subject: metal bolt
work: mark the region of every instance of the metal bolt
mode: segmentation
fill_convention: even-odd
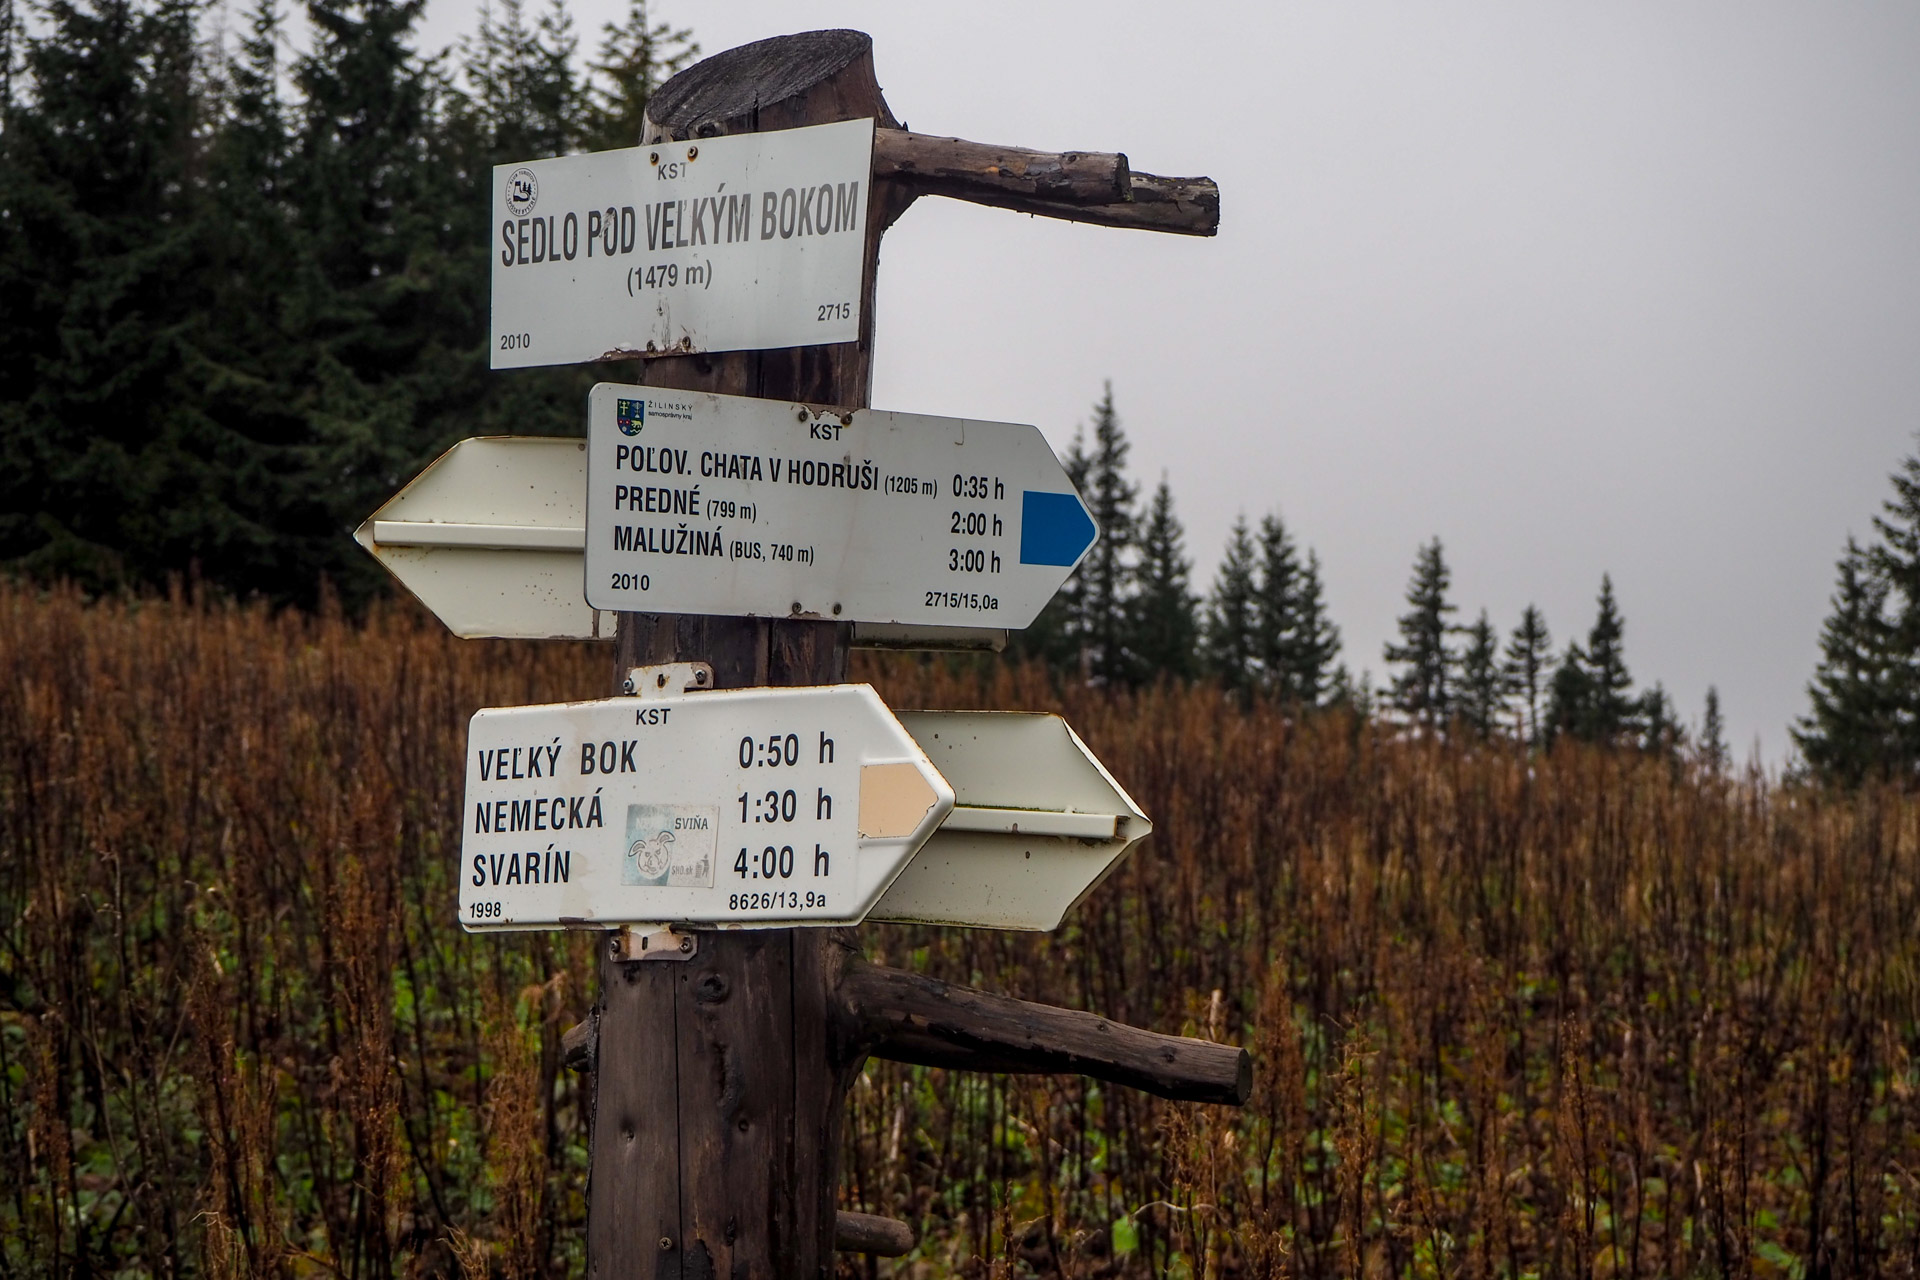
[[[689,146],[686,158],[690,161],[696,159],[698,154],[698,150],[697,146]]]
[[[626,695],[633,695],[636,691],[636,685],[632,678],[628,677],[623,683],[623,690]]]
[[[665,688],[667,681],[667,676],[664,672],[656,676],[656,688]]]
[[[797,411],[797,420],[803,422],[807,420],[808,416],[808,411],[804,408],[802,408]]]
[[[610,940],[609,946],[611,955],[617,957],[621,954],[622,950],[620,939],[616,936]]]
[[[671,1250],[673,1246],[672,1238],[663,1236],[659,1241],[659,1248],[664,1251]]]
[[[679,945],[679,950],[683,953],[691,953],[693,946],[692,939],[682,939]]]
[[[698,685],[705,685],[708,679],[708,672],[704,670],[700,670],[695,672],[695,683]]]
[[[791,609],[792,613],[797,614],[803,612],[803,606],[801,602],[796,601],[792,604]]]
[[[842,612],[842,606],[838,601],[832,605],[832,613],[836,616]]]
[[[657,152],[650,153],[649,160],[649,164],[657,164],[659,161],[659,156]]]

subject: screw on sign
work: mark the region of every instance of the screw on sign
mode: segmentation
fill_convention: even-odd
[[[693,953],[629,946],[603,958],[601,1000],[592,1018],[569,1034],[570,1061],[593,1068],[594,1098],[587,1264],[597,1278],[829,1276],[835,1247],[898,1255],[913,1244],[906,1225],[835,1212],[844,1090],[866,1056],[993,1071],[1076,1072],[1178,1098],[1236,1105],[1251,1087],[1245,1051],[1116,1026],[1091,1014],[1051,1009],[863,964],[833,929],[699,931]],[[934,194],[1074,221],[1205,236],[1217,229],[1218,189],[1207,179],[1170,179],[1134,172],[1122,154],[1052,154],[901,131],[878,88],[869,38],[854,31],[820,31],[759,42],[706,59],[671,79],[652,96],[642,145],[666,158],[678,145],[708,150],[743,134],[777,145],[779,132],[855,120],[872,122],[871,169],[864,191],[859,287],[827,323],[850,325],[849,341],[649,358],[638,380],[650,389],[756,397],[798,405],[864,409],[869,399],[877,255],[881,234],[918,196]],[[852,627],[800,599],[802,618],[644,612],[619,614],[615,688],[637,667],[697,659],[710,664],[715,688],[842,682]],[[990,828],[951,856],[995,857],[990,841],[1020,839],[1018,832]],[[1114,800],[1102,817],[1123,850],[1135,810]],[[974,825],[994,828],[997,800],[985,789]],[[1074,872],[1091,885],[1118,854]],[[1085,892],[1061,879],[1060,894]]]

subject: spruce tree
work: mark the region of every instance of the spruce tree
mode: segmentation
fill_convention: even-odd
[[[1256,642],[1257,683],[1270,692],[1281,693],[1287,682],[1290,650],[1297,623],[1295,609],[1300,567],[1297,550],[1278,513],[1262,517],[1256,543],[1258,562],[1254,601],[1254,623]]]
[[[1704,713],[1698,740],[1698,757],[1702,765],[1710,772],[1717,775],[1725,770],[1729,755],[1722,712],[1717,688],[1710,685],[1706,693]]]
[[[1590,720],[1591,685],[1586,654],[1577,642],[1572,642],[1554,672],[1549,685],[1545,737],[1548,744],[1563,735],[1584,739]]]
[[[1505,649],[1502,675],[1505,693],[1515,705],[1520,732],[1525,741],[1536,746],[1543,744],[1542,700],[1545,695],[1551,660],[1551,638],[1542,613],[1536,606],[1528,604]]]
[[[1190,588],[1191,565],[1184,553],[1184,532],[1174,510],[1170,486],[1164,473],[1150,502],[1140,536],[1140,559],[1136,571],[1136,587],[1131,603],[1131,623],[1127,647],[1137,665],[1137,679],[1149,683],[1163,677],[1189,679],[1196,673],[1197,603]]]
[[[1809,690],[1813,710],[1794,725],[1790,733],[1809,764],[1822,779],[1853,787],[1869,779],[1903,774],[1911,768],[1913,758],[1903,756],[1898,692],[1897,625],[1889,616],[1890,583],[1876,569],[1875,558],[1850,537],[1838,566],[1839,580],[1820,638],[1821,658]]]
[[[182,3],[139,7],[124,0],[101,0],[96,5],[51,4],[23,31],[25,74],[0,139],[0,447],[0,561],[41,576],[65,575],[95,588],[159,580],[203,552],[218,557],[227,516],[218,500],[222,476],[209,473],[217,454],[192,407],[196,386],[181,338],[207,301],[195,261],[204,104],[193,10]]]
[[[588,149],[610,149],[637,145],[642,134],[645,108],[654,89],[697,57],[700,48],[692,39],[690,30],[651,20],[647,0],[630,0],[624,20],[605,23],[597,59],[591,65],[590,106],[582,128]]]
[[[578,41],[565,0],[549,0],[537,23],[533,69],[528,102],[534,121],[548,143],[535,154],[562,155],[583,148],[583,126],[590,120],[586,87],[575,70]]]
[[[1319,705],[1328,690],[1340,643],[1338,631],[1326,616],[1323,585],[1317,555],[1309,549],[1305,561],[1282,519],[1276,512],[1262,518],[1255,546],[1252,619],[1253,639],[1248,680],[1284,701],[1310,707]]]
[[[1287,698],[1304,706],[1320,706],[1332,693],[1335,673],[1334,668],[1341,645],[1339,630],[1327,616],[1318,554],[1310,550],[1299,575],[1294,607],[1294,631],[1283,661],[1281,693]]]
[[[1685,741],[1685,733],[1671,700],[1660,683],[1656,682],[1636,700],[1636,718],[1639,729],[1641,749],[1649,754],[1676,757]]]
[[[294,81],[302,96],[297,143],[287,165],[287,187],[301,249],[285,286],[297,367],[287,370],[310,437],[309,481],[328,497],[335,525],[343,534],[408,480],[431,454],[476,426],[469,418],[458,433],[435,422],[449,381],[437,357],[447,333],[479,336],[456,308],[462,289],[443,218],[471,189],[450,184],[451,175],[423,162],[433,128],[433,78],[412,49],[412,30],[424,0],[307,0],[312,49],[295,64]],[[355,586],[369,590],[377,579],[356,563]]]
[[[1236,518],[1210,594],[1204,624],[1204,644],[1207,669],[1225,688],[1243,693],[1253,690],[1257,677],[1258,633],[1256,627],[1256,552],[1245,514]]]
[[[492,160],[501,162],[567,154],[577,146],[590,123],[590,111],[572,61],[578,45],[570,17],[560,0],[552,0],[538,19],[529,23],[524,0],[494,0],[482,7],[474,35],[462,41],[465,105],[482,123]],[[621,145],[636,145],[638,133]]]
[[[1873,521],[1879,540],[1870,553],[1873,574],[1884,586],[1884,627],[1882,674],[1887,720],[1891,725],[1889,773],[1911,780],[1920,770],[1920,455],[1909,455],[1890,478],[1894,491]]]
[[[1587,676],[1587,699],[1581,736],[1594,742],[1611,742],[1637,729],[1638,702],[1629,694],[1632,682],[1624,661],[1623,645],[1624,621],[1616,604],[1609,576],[1604,573],[1595,622],[1590,632],[1586,648]]]
[[[1108,381],[1102,399],[1095,405],[1083,493],[1100,535],[1079,566],[1081,616],[1078,627],[1083,669],[1088,678],[1102,684],[1126,684],[1132,673],[1132,663],[1125,646],[1135,552],[1137,487],[1126,478],[1126,461],[1130,447],[1122,430]]]
[[[1484,608],[1475,623],[1466,630],[1466,642],[1460,656],[1457,701],[1459,719],[1481,739],[1487,738],[1498,725],[1503,701],[1503,684],[1497,635]]]
[[[208,301],[180,336],[198,387],[179,407],[195,421],[202,469],[195,482],[173,477],[175,495],[198,491],[219,514],[195,535],[197,561],[206,577],[231,591],[309,600],[323,572],[339,581],[376,579],[343,542],[326,485],[312,483],[308,465],[315,441],[289,373],[299,365],[282,298],[285,278],[303,250],[291,218],[285,184],[293,137],[282,91],[279,47],[286,37],[276,0],[259,0],[248,17],[245,33],[218,73],[217,120],[206,161],[206,196],[198,222],[198,270]]]
[[[1389,692],[1394,706],[1411,718],[1430,727],[1444,725],[1453,711],[1452,673],[1455,659],[1447,640],[1452,628],[1447,619],[1457,608],[1446,599],[1451,575],[1445,564],[1441,543],[1438,537],[1420,548],[1406,596],[1409,611],[1397,620],[1401,642],[1385,646],[1385,660],[1405,668],[1392,681]]]

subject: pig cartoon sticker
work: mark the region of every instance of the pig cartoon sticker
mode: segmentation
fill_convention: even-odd
[[[704,806],[634,804],[628,805],[627,846],[622,865],[622,884],[667,887],[709,887],[713,886],[718,820],[718,808]]]

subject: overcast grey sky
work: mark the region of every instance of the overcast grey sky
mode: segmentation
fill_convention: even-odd
[[[1864,534],[1920,419],[1920,6],[1771,3],[1361,3],[1193,5],[971,1],[963,6],[829,0],[656,0],[657,16],[692,28],[707,54],[769,35],[836,25],[869,31],[890,105],[913,129],[1037,147],[1123,150],[1138,170],[1213,176],[1222,188],[1222,233],[1212,241],[1098,229],[927,199],[889,233],[881,265],[876,406],[1036,422],[1062,450],[1109,377],[1143,482],[1169,475],[1204,589],[1235,514],[1277,511],[1321,557],[1347,661],[1379,677],[1417,544],[1443,538],[1464,623],[1485,606],[1502,633],[1535,601],[1560,645],[1589,628],[1602,572],[1610,572],[1627,621],[1626,655],[1637,682],[1662,681],[1690,721],[1717,683],[1738,754],[1781,760],[1815,660],[1836,558],[1849,531]],[[439,0],[422,33],[428,48],[449,42],[471,22],[471,6]],[[624,0],[572,0],[587,46]]]

